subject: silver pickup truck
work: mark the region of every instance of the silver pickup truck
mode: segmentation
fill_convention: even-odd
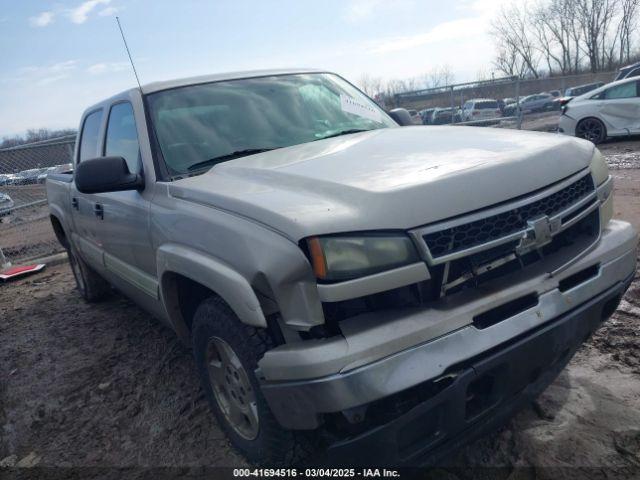
[[[192,348],[205,395],[230,440],[250,461],[267,465],[296,463],[315,448],[331,464],[418,464],[432,461],[505,421],[540,392],[556,377],[585,339],[613,312],[635,273],[637,235],[629,224],[612,219],[612,181],[601,153],[588,141],[550,134],[470,127],[401,126],[355,87],[335,74],[306,69],[218,75],[157,83],[126,91],[87,109],[81,121],[72,174],[49,175],[47,189],[52,225],[70,260],[79,291],[87,301],[97,301],[113,285],[174,330]]]

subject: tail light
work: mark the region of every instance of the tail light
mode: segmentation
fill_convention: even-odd
[[[568,104],[572,99],[574,97],[568,97],[566,98],[562,98],[558,101],[560,101],[560,106],[561,112],[564,116],[568,110]]]

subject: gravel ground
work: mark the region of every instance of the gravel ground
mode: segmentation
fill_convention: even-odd
[[[231,447],[210,413],[198,384],[190,351],[181,345],[173,334],[117,293],[98,305],[86,305],[75,291],[69,267],[65,264],[50,267],[35,276],[0,286],[0,478],[2,466],[75,467],[184,467],[242,466],[247,464]],[[445,478],[478,478],[478,470],[471,471],[468,467],[492,467],[480,476],[495,478],[596,478],[631,477],[640,470],[640,347],[638,325],[640,314],[640,279],[638,275],[613,318],[599,330],[535,404],[521,412],[505,428],[465,448],[449,462],[454,466],[441,472]],[[602,149],[609,158],[616,178],[616,215],[640,226],[639,181],[640,177],[640,141],[606,143]]]

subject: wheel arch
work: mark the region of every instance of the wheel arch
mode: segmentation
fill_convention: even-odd
[[[247,280],[240,274],[220,260],[195,250],[179,245],[165,245],[158,248],[157,261],[160,296],[170,321],[179,337],[188,339],[192,319],[198,304],[206,297],[216,295],[223,300],[243,323],[257,327],[267,328],[267,322],[257,295]]]
[[[50,213],[50,219],[51,225],[57,240],[65,249],[70,249],[70,239],[67,235],[63,222],[55,213]]]

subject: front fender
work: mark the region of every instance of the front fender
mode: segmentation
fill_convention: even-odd
[[[169,282],[167,282],[167,273],[178,274],[188,278],[205,286],[221,297],[229,306],[244,324],[266,328],[267,324],[257,296],[248,281],[240,274],[227,264],[216,258],[191,248],[176,244],[166,244],[158,248],[157,255],[157,269],[160,282],[160,292],[162,300],[165,305],[170,304],[171,295]],[[180,332],[181,328],[174,324],[176,331]],[[173,316],[171,309],[167,308],[170,317]]]

